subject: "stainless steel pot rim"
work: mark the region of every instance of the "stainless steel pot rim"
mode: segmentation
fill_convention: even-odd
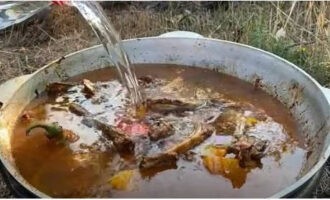
[[[307,73],[290,62],[276,55],[266,51],[247,45],[218,39],[206,38],[195,38],[173,37],[169,38],[165,37],[155,37],[150,37],[138,38],[123,40],[123,43],[135,42],[145,40],[175,40],[210,41],[220,43],[218,44],[224,43],[239,46],[245,48],[265,54],[271,56],[288,65],[309,79],[318,89],[322,91],[323,98],[327,99],[328,105],[330,109],[330,101],[325,95],[322,89],[322,86]],[[287,196],[297,189],[316,174],[323,166],[327,160],[330,156],[330,146],[328,146],[324,152],[320,157],[319,161],[304,175],[291,185],[285,188],[271,196],[268,198],[278,198]],[[40,191],[31,185],[21,176],[15,176],[17,173],[8,161],[1,156],[0,157],[1,161],[12,176],[22,185],[27,189],[31,191],[40,197],[47,198],[52,198],[44,193]],[[33,78],[34,75],[40,73],[49,67],[58,62],[61,58],[47,64],[30,75],[27,79]],[[84,51],[96,49],[102,45],[96,45],[94,46],[77,51],[64,56],[66,58],[80,53]],[[20,86],[16,89],[18,89],[22,86]],[[7,105],[5,103],[4,107]]]

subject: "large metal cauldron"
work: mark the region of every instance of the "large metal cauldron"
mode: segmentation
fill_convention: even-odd
[[[325,163],[330,154],[330,91],[323,88],[310,76],[292,64],[274,55],[252,47],[231,42],[204,38],[196,34],[180,32],[173,34],[166,34],[160,37],[155,37],[126,40],[123,45],[133,63],[175,64],[215,69],[221,72],[232,75],[246,81],[253,83],[257,80],[261,80],[262,89],[281,101],[285,106],[289,108],[299,125],[301,130],[300,134],[307,140],[311,151],[296,182],[273,195],[272,197],[289,197],[296,194],[300,190],[310,184],[311,180],[316,180],[319,171]],[[42,92],[48,83],[63,80],[82,73],[106,67],[110,65],[104,50],[102,46],[96,46],[73,53],[49,64],[32,74],[22,78],[14,80],[1,89],[0,100],[3,104],[0,112],[0,151],[1,161],[5,168],[16,181],[16,189],[18,185],[30,193],[23,193],[40,197],[48,197],[47,195],[39,191],[24,180],[17,170],[11,152],[10,138],[12,129],[19,114],[30,101],[36,97],[36,93]],[[208,77],[200,77],[203,79]]]

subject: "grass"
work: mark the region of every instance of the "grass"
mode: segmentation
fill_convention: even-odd
[[[197,32],[205,36],[243,43],[257,47],[276,54],[294,63],[309,73],[323,85],[330,86],[330,20],[330,2],[210,2],[168,2],[124,3],[107,3],[111,5],[106,11],[114,25],[121,34],[122,38],[144,37],[158,35],[165,32],[177,30],[184,30]],[[35,22],[26,26],[18,26],[4,32],[0,36],[0,70],[4,73],[0,74],[0,82],[21,74],[30,73],[48,62],[61,56],[83,48],[97,44],[98,42],[86,23],[74,9],[69,7],[53,7],[48,17],[40,22]]]
[[[154,36],[168,31],[181,30],[193,31],[208,37],[217,38],[251,45],[273,53],[292,62],[306,71],[319,81],[322,85],[330,87],[330,2],[323,1],[317,2],[308,2],[167,2],[147,2],[117,3],[109,2],[106,12],[116,28],[124,39],[137,37]],[[91,30],[74,8],[54,6],[46,17],[41,20],[31,22],[24,25],[19,25],[1,32],[0,33],[0,83],[13,77],[24,74],[30,73],[51,61],[69,53],[97,44],[98,42]],[[325,178],[317,190],[317,195],[321,196],[329,192],[330,185]]]

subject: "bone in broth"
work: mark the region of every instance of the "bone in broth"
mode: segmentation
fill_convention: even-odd
[[[268,197],[295,182],[304,162],[306,152],[303,148],[303,144],[297,133],[297,126],[289,111],[280,102],[251,84],[230,76],[206,69],[169,65],[140,65],[135,68],[145,99],[145,105],[137,110],[130,106],[127,91],[118,81],[117,73],[113,67],[87,73],[63,82],[52,83],[47,86],[47,91],[29,104],[17,122],[12,139],[13,155],[18,169],[24,178],[34,187],[52,197]]]

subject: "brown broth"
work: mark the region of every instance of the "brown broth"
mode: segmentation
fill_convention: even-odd
[[[280,102],[261,90],[255,90],[253,85],[230,76],[206,69],[171,65],[140,65],[135,68],[138,77],[147,75],[165,80],[173,85],[175,92],[174,97],[182,97],[188,101],[208,97],[229,99],[236,102],[244,102],[249,103],[257,109],[263,110],[272,120],[268,127],[276,132],[272,135],[262,127],[255,130],[253,134],[271,137],[274,142],[281,140],[284,133],[289,138],[284,142],[292,144],[288,150],[284,151],[279,158],[269,155],[262,159],[263,168],[254,168],[245,173],[246,177],[239,180],[241,182],[239,187],[235,186],[230,179],[218,174],[216,175],[209,173],[203,164],[203,160],[200,153],[206,145],[215,141],[217,136],[213,135],[200,145],[193,149],[197,154],[194,161],[187,161],[181,158],[177,161],[177,169],[171,169],[160,172],[150,178],[142,178],[138,170],[134,170],[132,189],[122,191],[111,188],[109,181],[118,167],[119,155],[107,147],[101,132],[83,125],[81,121],[82,117],[66,111],[54,110],[50,108],[56,104],[55,100],[44,96],[31,102],[25,111],[31,111],[38,120],[49,122],[58,122],[63,128],[71,130],[81,137],[78,141],[67,146],[59,145],[51,142],[42,134],[42,130],[35,131],[30,136],[26,136],[25,131],[29,124],[19,118],[11,140],[14,158],[19,171],[27,181],[41,191],[53,197],[267,197],[294,183],[304,162],[306,152],[302,147],[302,139],[299,138],[297,125],[290,113]],[[115,112],[120,112],[125,105],[125,94],[121,85],[114,81],[117,77],[115,69],[109,68],[87,73],[70,79],[70,81],[79,81],[86,77],[93,82],[100,81],[106,81],[108,86],[101,90],[108,101],[100,105],[94,104],[87,100],[81,100],[83,106],[101,118],[105,118],[109,124],[114,125],[116,116]],[[157,88],[145,91],[147,96],[167,97],[172,94],[162,92]],[[73,99],[79,99],[80,93],[67,96]],[[178,140],[179,136],[169,137],[169,142]],[[277,149],[282,147],[274,145]]]

